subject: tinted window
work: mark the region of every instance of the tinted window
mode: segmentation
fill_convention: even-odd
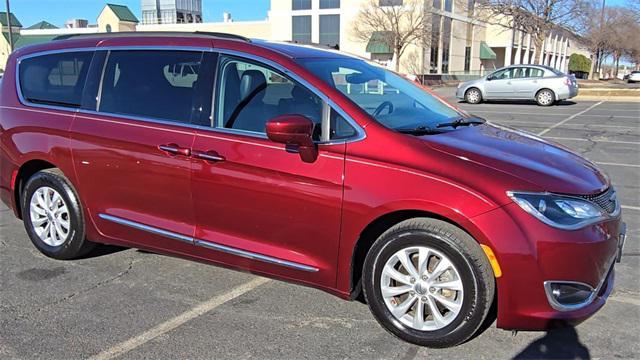
[[[190,123],[200,73],[203,56],[200,52],[166,51],[111,51],[106,64],[100,101],[98,110],[104,112],[170,120],[182,123]]]
[[[292,0],[292,10],[307,10],[311,9],[311,0]]]
[[[314,136],[316,140],[320,139],[323,109],[324,103],[320,98],[301,85],[293,81],[281,73],[263,65],[231,57],[222,57],[220,63],[217,106],[218,127],[248,131],[264,134],[267,121],[280,115],[291,114],[300,114],[312,120],[316,125]],[[355,132],[348,123],[337,114],[333,112],[331,120],[334,131],[332,138],[352,136]]]
[[[24,98],[29,102],[43,104],[71,107],[80,107],[84,85],[86,81],[86,76],[93,53],[89,52],[65,52],[65,53],[45,55],[24,59],[20,62],[19,71],[20,87]]]
[[[340,15],[319,15],[319,40],[320,44],[332,47],[339,48],[340,38]]]
[[[311,16],[292,16],[292,41],[300,43],[311,43]]]
[[[339,8],[340,6],[340,0],[320,0],[319,7],[321,9],[335,8]]]

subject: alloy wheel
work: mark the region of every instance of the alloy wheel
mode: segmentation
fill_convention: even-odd
[[[420,331],[433,331],[443,328],[453,322],[459,314],[462,308],[464,292],[463,285],[459,272],[448,257],[441,252],[431,248],[422,246],[416,246],[403,249],[392,255],[386,263],[381,274],[380,290],[385,304],[394,317],[405,325]]]
[[[69,235],[71,227],[69,210],[62,196],[53,188],[44,186],[37,189],[32,195],[29,206],[31,223],[36,234],[44,243],[50,246],[55,247],[62,245],[67,239]]]

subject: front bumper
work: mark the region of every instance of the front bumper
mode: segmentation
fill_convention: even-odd
[[[502,276],[496,280],[498,291],[498,327],[506,329],[529,330],[541,330],[567,323],[576,324],[585,320],[599,310],[604,304],[613,287],[614,271],[614,263],[621,251],[620,238],[624,239],[624,227],[620,217],[572,231],[556,229],[541,222],[525,212],[517,204],[510,204],[472,219],[486,237],[485,241],[493,250],[502,269]],[[544,284],[549,281],[578,283],[587,285],[593,289],[593,295],[583,304],[561,310],[551,304]],[[494,224],[500,224],[499,228]]]

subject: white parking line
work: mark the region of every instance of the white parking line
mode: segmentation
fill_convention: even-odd
[[[633,305],[640,306],[640,299],[633,297],[623,295],[619,295],[613,294],[609,299],[614,301],[619,302],[625,303]]]
[[[563,120],[543,130],[536,135],[541,136],[547,133],[557,127],[562,125],[578,116],[583,114],[591,110],[601,104],[605,102],[604,101],[600,101],[600,102],[594,104],[590,106],[586,109],[575,114],[570,116]]]
[[[208,312],[223,304],[240,296],[252,290],[261,285],[270,281],[269,279],[259,277],[235,288],[224,294],[220,295],[200,304],[193,308],[148,330],[141,334],[120,343],[91,357],[90,360],[102,360],[111,359],[128,352],[152,340],[157,337],[170,331],[182,325],[187,322]]]
[[[627,141],[611,140],[606,140],[597,138],[593,139],[576,138],[566,137],[545,136],[546,139],[561,140],[574,141],[578,141],[591,142],[591,141],[603,143],[627,144],[635,145],[639,145],[640,143],[640,142]]]
[[[622,210],[623,209],[632,210],[640,211],[640,207],[635,206],[621,205]]]
[[[573,123],[569,124],[565,124],[561,127],[556,128],[580,127],[584,127],[588,128],[593,127],[598,127],[625,130],[640,130],[640,123],[636,126],[609,125],[598,124],[584,123]],[[492,122],[503,123],[510,123],[528,125],[533,125],[531,121],[514,120],[506,119],[500,119]]]
[[[601,165],[615,166],[626,167],[635,167],[640,168],[640,165],[634,164],[617,163],[605,162],[595,162],[596,164]]]

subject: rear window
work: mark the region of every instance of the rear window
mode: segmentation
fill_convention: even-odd
[[[175,51],[112,51],[109,55],[104,74],[100,102],[98,110],[102,112],[167,120],[180,123],[190,123],[194,105],[194,96],[202,66],[203,54],[199,52]]]
[[[22,59],[19,65],[19,80],[22,97],[32,103],[76,108],[80,107],[87,74],[93,52],[65,52],[56,54],[51,54]]]

